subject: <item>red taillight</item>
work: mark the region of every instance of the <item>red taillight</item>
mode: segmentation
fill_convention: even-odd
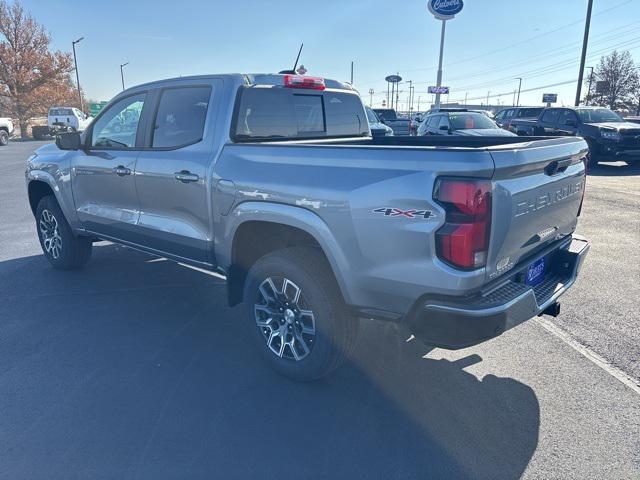
[[[487,256],[491,226],[491,183],[487,180],[453,179],[438,179],[434,192],[434,199],[445,208],[446,214],[445,224],[436,233],[436,249],[439,258],[455,267],[465,269],[473,269],[482,267],[486,265]]]
[[[325,90],[325,83],[323,78],[317,77],[309,77],[297,75],[284,75],[284,86],[290,88],[310,89],[317,90]]]

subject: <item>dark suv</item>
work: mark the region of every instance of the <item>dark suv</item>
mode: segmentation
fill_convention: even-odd
[[[590,148],[589,163],[593,166],[600,161],[623,160],[629,163],[640,162],[640,125],[626,121],[618,114],[606,108],[600,107],[567,107],[557,108],[544,108],[537,120],[513,120],[510,127],[519,135],[542,136],[580,136],[586,140]]]
[[[543,109],[543,107],[514,107],[510,108],[506,108],[497,112],[494,118],[494,120],[500,127],[513,132],[513,133],[517,133],[510,128],[512,120],[519,119],[533,119],[537,118]]]

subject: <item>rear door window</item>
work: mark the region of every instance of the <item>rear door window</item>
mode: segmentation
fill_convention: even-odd
[[[162,91],[155,120],[152,143],[152,148],[177,148],[193,144],[202,140],[206,116],[211,94],[211,87],[207,86],[171,88]]]

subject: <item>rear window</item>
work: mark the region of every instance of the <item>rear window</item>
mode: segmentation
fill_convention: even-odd
[[[538,117],[542,110],[542,108],[522,108],[518,110],[517,116],[520,118],[531,118]]]
[[[49,115],[52,116],[70,116],[74,115],[72,109],[66,108],[53,108],[49,110]]]
[[[397,116],[395,110],[393,109],[374,109],[374,112],[381,118],[385,120],[393,121],[397,120]]]
[[[448,115],[451,123],[451,127],[453,130],[476,129],[494,129],[498,128],[494,122],[483,114],[474,112],[469,112],[465,113],[452,113]]]
[[[248,141],[260,139],[315,138],[368,135],[368,124],[362,103],[357,95],[352,93],[327,91],[321,92],[309,90],[255,86],[257,87],[242,87],[236,109],[235,119],[232,129],[232,137],[237,141]]]

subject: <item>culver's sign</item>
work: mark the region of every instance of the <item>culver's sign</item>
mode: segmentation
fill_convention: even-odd
[[[460,13],[463,8],[463,0],[428,0],[428,9],[437,19],[446,20],[454,18],[456,14]]]

